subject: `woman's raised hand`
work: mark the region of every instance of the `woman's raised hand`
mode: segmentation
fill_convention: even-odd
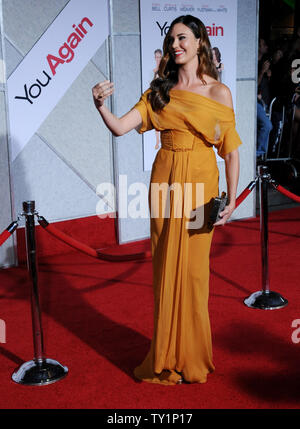
[[[97,84],[92,88],[92,92],[95,105],[105,124],[114,136],[121,136],[125,134],[135,128],[136,129],[142,125],[142,118],[140,112],[134,108],[120,118],[116,116],[104,105],[104,101],[114,92],[114,84],[108,80],[106,80]]]
[[[96,108],[100,107],[104,104],[104,100],[110,96],[113,92],[114,90],[113,83],[108,80],[103,81],[97,84],[92,88],[92,92]]]

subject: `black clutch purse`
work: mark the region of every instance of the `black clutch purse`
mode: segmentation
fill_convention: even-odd
[[[219,217],[220,212],[222,212],[227,204],[228,200],[228,199],[225,192],[222,192],[222,195],[214,198],[212,202],[209,217],[209,224],[211,225],[221,219],[220,215]]]

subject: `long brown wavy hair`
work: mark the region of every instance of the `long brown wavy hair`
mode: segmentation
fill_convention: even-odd
[[[175,24],[181,23],[188,27],[193,33],[196,38],[200,40],[198,54],[198,59],[199,63],[197,71],[197,75],[202,81],[204,85],[207,82],[202,78],[205,73],[218,81],[218,74],[213,62],[211,46],[206,28],[201,20],[191,15],[183,15],[173,20],[163,42],[163,54],[158,71],[158,77],[152,80],[150,87],[151,90],[148,95],[148,100],[150,101],[153,111],[161,111],[170,100],[169,90],[176,85],[178,81],[178,71],[179,67],[175,62],[172,53],[172,41],[171,33]]]

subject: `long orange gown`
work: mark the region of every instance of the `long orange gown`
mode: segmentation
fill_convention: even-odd
[[[208,309],[209,285],[209,258],[213,229],[208,223],[208,216],[211,199],[218,195],[219,173],[213,146],[217,148],[218,154],[222,157],[237,148],[241,142],[235,127],[235,117],[233,109],[207,97],[186,90],[170,90],[170,101],[161,112],[157,113],[153,111],[147,97],[148,89],[134,107],[140,112],[142,119],[141,133],[154,128],[161,132],[161,147],[156,156],[152,169],[149,196],[150,207],[156,210],[155,201],[166,209],[168,195],[160,192],[158,200],[153,197],[153,207],[151,201],[153,195],[152,184],[168,184],[179,183],[182,187],[183,200],[178,199],[174,191],[169,193],[169,211],[169,215],[165,217],[161,208],[160,216],[151,212],[151,235],[153,270],[154,310],[154,331],[150,349],[144,361],[134,371],[135,377],[144,381],[169,385],[176,384],[182,376],[186,382],[204,383],[207,379],[207,375],[213,371],[211,330]],[[204,183],[204,193],[202,203],[205,222],[196,229],[189,229],[186,222],[193,220],[193,216],[187,216],[182,208],[183,216],[179,216],[176,211],[179,206],[184,204],[184,183],[193,183],[191,208],[196,211],[196,183]]]

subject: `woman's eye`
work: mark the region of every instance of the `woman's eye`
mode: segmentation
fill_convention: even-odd
[[[180,36],[179,39],[180,40],[182,40],[186,38],[184,36]]]

